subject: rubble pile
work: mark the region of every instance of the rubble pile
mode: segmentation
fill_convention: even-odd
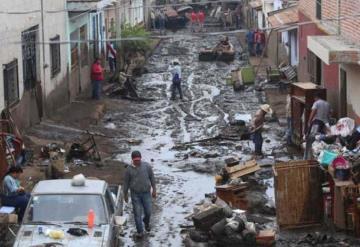
[[[249,215],[255,211],[261,211],[263,214],[266,210],[257,210],[260,208],[268,207],[267,200],[262,198],[263,194],[260,181],[260,176],[253,173],[260,172],[260,167],[254,159],[243,163],[234,158],[226,158],[225,165],[219,174],[215,176],[216,184],[216,195],[207,195],[207,198],[200,204],[194,208],[193,214],[189,217],[193,222],[194,227],[189,229],[186,241],[186,246],[198,246],[197,243],[206,243],[210,246],[271,246],[275,240],[275,232],[266,226],[267,221],[257,220],[255,215]],[[275,210],[267,210],[267,213],[273,215]],[[261,198],[256,195],[262,193]]]
[[[199,243],[206,243],[210,246],[271,246],[275,240],[275,232],[272,230],[264,230],[263,227],[247,220],[246,211],[239,209],[231,209],[229,205],[218,197],[213,202],[209,200],[204,201],[202,204],[194,208],[194,212],[191,217],[194,224],[194,228],[189,229],[185,242],[186,246],[198,246]]]

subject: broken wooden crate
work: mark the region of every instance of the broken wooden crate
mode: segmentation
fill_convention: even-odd
[[[197,214],[192,217],[193,222],[196,229],[205,231],[209,231],[214,224],[225,218],[225,213],[223,209],[223,208],[214,205]]]
[[[264,247],[273,246],[275,242],[275,231],[271,229],[266,229],[268,230],[260,230],[257,236],[256,237],[256,242],[257,246],[262,246]]]
[[[247,183],[242,183],[244,184],[235,185],[225,184],[227,185],[216,186],[216,193],[217,197],[218,197],[224,201],[229,204],[230,207],[235,208],[246,210],[248,209],[248,203],[246,198],[247,194],[247,190],[248,188]]]
[[[226,167],[225,169],[228,174],[230,178],[230,179],[234,179],[239,178],[246,175],[253,173],[261,169],[259,165],[257,164],[256,160],[249,160],[251,161],[246,161],[245,163],[230,167]]]
[[[273,167],[274,173],[276,209],[277,221],[280,228],[297,228],[321,224],[323,214],[321,184],[321,171],[317,162],[318,161],[295,161],[278,163]]]

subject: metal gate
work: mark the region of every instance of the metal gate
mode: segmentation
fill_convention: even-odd
[[[35,26],[22,32],[22,43],[23,65],[23,70],[24,88],[27,90],[33,89],[35,87],[37,79],[37,52],[36,45],[38,35],[38,31],[39,27]]]

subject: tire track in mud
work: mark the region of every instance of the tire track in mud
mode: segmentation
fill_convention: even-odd
[[[153,232],[142,241],[134,242],[131,236],[134,229],[134,224],[131,214],[131,207],[128,205],[125,211],[129,214],[130,222],[123,241],[123,246],[183,246],[179,225],[191,223],[185,218],[192,210],[194,205],[202,199],[205,193],[213,192],[214,181],[212,176],[189,171],[199,163],[205,162],[204,158],[190,158],[184,161],[182,153],[172,149],[176,143],[183,143],[193,139],[213,136],[218,129],[229,121],[229,115],[222,107],[217,98],[222,93],[220,88],[224,87],[221,76],[229,71],[227,65],[219,68],[217,64],[197,62],[197,52],[201,45],[196,38],[187,37],[176,41],[165,40],[149,60],[148,64],[150,72],[138,80],[143,83],[139,86],[141,94],[147,97],[155,97],[157,101],[150,103],[136,104],[131,114],[127,113],[131,122],[119,119],[124,122],[129,129],[130,135],[142,139],[142,144],[130,148],[129,152],[119,155],[118,159],[129,162],[129,153],[135,149],[140,150],[147,161],[153,159],[154,170],[158,180],[159,197],[154,203]],[[188,101],[182,102],[178,101],[174,102],[169,101],[171,81],[166,70],[166,66],[171,58],[178,58],[182,64],[184,81],[183,86]],[[174,45],[181,47],[186,47],[190,52],[172,55],[170,51]],[[206,40],[211,45],[217,41],[213,36]],[[178,163],[189,168],[184,170],[177,168]],[[205,73],[197,73],[202,70]],[[152,90],[147,90],[150,86]]]

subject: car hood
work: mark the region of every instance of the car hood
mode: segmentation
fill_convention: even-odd
[[[16,241],[13,247],[21,247],[25,246],[30,247],[47,247],[50,243],[52,247],[59,247],[63,246],[70,247],[80,247],[78,246],[95,247],[106,246],[105,244],[109,238],[110,225],[104,225],[88,229],[87,226],[71,225],[62,226],[36,225],[22,225],[17,235]],[[62,230],[64,233],[64,239],[54,239],[44,234],[48,230]],[[86,230],[88,233],[88,235],[80,236],[74,236],[66,232],[71,228],[80,228]],[[44,233],[39,235],[39,227],[41,227]]]

